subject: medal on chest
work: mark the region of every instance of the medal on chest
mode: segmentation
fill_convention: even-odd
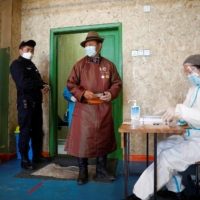
[[[109,75],[109,73],[106,68],[107,67],[100,67],[99,69],[101,73],[101,77],[102,79],[107,78],[111,77]]]

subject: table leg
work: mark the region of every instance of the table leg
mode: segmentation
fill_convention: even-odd
[[[157,133],[154,133],[154,200],[158,199],[156,198],[157,186]]]
[[[130,133],[124,133],[124,199],[126,200],[128,195],[127,193],[128,191],[127,192],[128,188],[128,182],[129,170],[129,166],[130,150]]]
[[[196,179],[195,186],[198,187],[198,179],[199,181],[198,173],[199,175],[198,168],[198,164],[196,167]]]
[[[199,169],[198,171],[199,166],[197,164],[196,169],[196,180],[195,185],[196,189],[196,193],[197,197],[199,193],[199,178],[198,173],[199,175]]]
[[[150,134],[146,133],[146,169],[148,167],[149,159],[149,135]]]

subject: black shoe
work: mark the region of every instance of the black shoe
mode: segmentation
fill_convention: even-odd
[[[77,180],[77,184],[81,185],[86,183],[88,180],[88,171],[86,170],[79,170],[79,174]]]
[[[97,157],[96,164],[96,173],[93,178],[96,179],[102,179],[112,181],[116,179],[116,176],[109,175],[107,171],[106,170],[107,156],[99,156],[101,157]]]
[[[186,196],[184,195],[183,191],[179,193],[172,192],[172,191],[165,190],[161,190],[156,193],[161,197],[165,199],[174,200],[187,200]]]
[[[35,163],[41,163],[50,162],[50,158],[48,157],[44,157],[43,155],[39,155],[37,156],[33,156],[32,162]]]
[[[30,170],[34,170],[35,168],[35,167],[32,162],[28,159],[26,158],[22,158],[21,162],[21,166],[23,169]]]
[[[139,198],[134,194],[133,194],[129,196],[128,195],[127,200],[142,200]]]
[[[105,169],[100,169],[102,170],[97,170],[96,174],[94,175],[94,179],[102,179],[112,181],[116,179],[116,176],[109,175]]]

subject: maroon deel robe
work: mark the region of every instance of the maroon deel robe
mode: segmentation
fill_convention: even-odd
[[[67,84],[69,90],[71,94],[75,96],[77,100],[74,110],[72,120],[68,134],[65,147],[65,151],[69,154],[78,157],[86,157],[84,158],[96,157],[106,155],[116,150],[116,143],[113,123],[112,114],[112,107],[111,102],[107,102],[100,104],[87,104],[83,95],[85,90],[89,90],[96,94],[97,93],[102,93],[106,91],[111,92],[112,100],[116,98],[120,92],[122,88],[122,84],[121,79],[114,64],[108,60],[102,57],[99,63],[92,62],[88,56],[86,56],[75,64],[69,77]]]

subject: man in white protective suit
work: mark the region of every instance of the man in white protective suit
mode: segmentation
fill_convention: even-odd
[[[200,54],[190,56],[183,62],[184,70],[189,80],[193,85],[189,90],[185,100],[183,104],[178,104],[174,107],[168,108],[165,112],[163,116],[164,120],[170,122],[176,119],[178,119],[181,124],[187,123],[190,128],[185,131],[187,132],[183,135],[173,135],[162,141],[158,143],[157,150],[158,155],[157,166],[157,189],[161,191],[156,192],[160,197],[169,199],[182,200],[187,199],[183,192],[185,187],[181,184],[182,177],[177,173],[184,171],[191,165],[200,160]],[[126,199],[130,200],[147,200],[153,195],[154,173],[154,164],[151,164],[142,174],[134,186],[133,190],[133,194]],[[167,190],[160,190],[163,186],[167,186]]]

